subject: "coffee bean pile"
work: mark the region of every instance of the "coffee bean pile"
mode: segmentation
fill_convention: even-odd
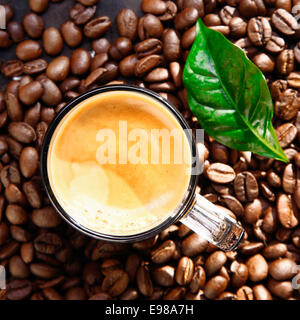
[[[6,290],[0,291],[0,298],[13,300],[26,299],[38,300],[131,299],[217,299],[224,300],[299,299],[300,292],[292,281],[296,275],[296,265],[300,263],[300,229],[299,224],[300,194],[300,99],[298,91],[300,87],[300,32],[293,8],[300,0],[183,0],[172,1],[144,0],[140,2],[144,16],[138,17],[129,7],[117,12],[115,22],[106,16],[99,16],[96,8],[98,0],[80,0],[72,2],[68,20],[59,26],[46,28],[41,14],[46,10],[55,10],[57,0],[29,0],[30,11],[19,21],[13,20],[14,10],[5,4],[7,30],[0,30],[0,46],[2,50],[15,45],[15,60],[3,61],[0,72],[8,79],[6,89],[0,92],[0,262],[7,270],[8,284]],[[193,129],[200,127],[188,108],[187,96],[182,83],[182,70],[195,36],[195,23],[200,16],[211,29],[219,31],[244,50],[248,57],[265,73],[274,101],[274,123],[280,144],[290,160],[288,164],[249,153],[232,150],[205,136],[205,144],[198,144],[204,159],[204,172],[200,177],[198,191],[224,211],[242,222],[247,234],[237,251],[224,253],[180,223],[171,226],[155,237],[132,245],[112,244],[88,238],[65,223],[51,206],[42,188],[39,170],[39,151],[48,125],[67,102],[90,89],[110,83],[131,83],[154,90],[167,99],[180,111]],[[112,44],[104,35],[115,23],[120,36]],[[62,49],[67,46],[73,49],[71,56],[61,56]],[[82,47],[83,41],[90,41],[90,51]]]

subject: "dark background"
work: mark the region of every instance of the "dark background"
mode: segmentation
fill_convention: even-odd
[[[142,16],[140,5],[141,0],[99,0],[96,13],[94,17],[106,15],[109,16],[112,22],[112,26],[104,36],[108,38],[111,41],[118,37],[115,20],[118,11],[124,8],[131,8],[136,13],[138,17]],[[61,24],[69,19],[69,10],[73,7],[76,2],[75,0],[64,0],[58,3],[49,2],[48,10],[41,15],[45,24],[45,28],[52,27],[60,28]],[[15,14],[12,20],[18,21],[21,23],[24,15],[30,11],[28,3],[28,0],[0,0],[0,4],[10,4],[14,10]],[[0,59],[4,62],[16,58],[15,53],[15,49],[16,45],[14,44],[8,49],[0,49]],[[4,89],[9,81],[2,74],[0,77],[0,89]],[[71,56],[72,49],[71,49],[65,44],[63,50],[60,55],[64,55]],[[84,42],[79,46],[91,50],[91,42],[84,37]],[[44,54],[42,58],[46,59],[48,61],[54,59]],[[25,34],[26,40],[28,38]],[[37,40],[41,43],[43,41]]]

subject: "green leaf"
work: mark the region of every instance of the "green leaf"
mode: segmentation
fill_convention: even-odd
[[[251,151],[257,154],[287,162],[288,160],[279,144],[272,124],[273,110],[273,104],[267,84],[261,71],[248,59],[243,51],[229,41],[220,33],[206,27],[200,18],[196,26],[196,38],[187,59],[183,75],[184,84],[188,92],[188,99],[191,110],[197,117],[203,129],[212,137],[219,142],[231,148],[243,151]]]

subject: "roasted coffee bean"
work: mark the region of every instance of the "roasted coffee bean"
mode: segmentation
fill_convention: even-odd
[[[277,259],[284,256],[287,252],[287,248],[286,244],[277,242],[270,243],[270,244],[264,248],[263,253],[264,257],[269,260],[272,260]]]
[[[295,138],[297,134],[297,129],[293,124],[289,123],[284,123],[276,129],[276,133],[280,146],[283,148],[287,147]]]
[[[46,105],[54,107],[60,103],[62,99],[62,95],[61,92],[55,83],[50,79],[46,77],[40,81],[44,89],[44,92],[41,98],[41,99]]]
[[[246,282],[248,278],[248,268],[244,263],[240,263],[236,261],[233,261],[230,267],[231,275],[231,282],[234,287],[239,288],[243,286]]]
[[[184,32],[181,39],[181,44],[184,49],[189,49],[192,45],[195,39],[196,35],[196,27],[194,26]]]
[[[253,286],[253,292],[256,300],[272,300],[272,296],[271,294],[264,285],[260,284]]]
[[[38,153],[35,148],[29,147],[27,147],[22,150],[22,152],[20,156],[20,169],[22,173],[25,178],[29,178],[33,176],[37,170],[38,169],[39,161],[39,157]]]
[[[274,58],[267,54],[263,53],[258,53],[260,54],[255,55],[253,59],[253,61],[262,72],[268,74],[274,71],[275,65],[275,63]]]
[[[6,211],[5,213],[8,220],[11,224],[17,225],[24,224],[27,222],[28,218],[26,211],[21,206],[13,204],[11,204],[6,207]]]
[[[83,37],[81,29],[72,21],[68,21],[64,23],[63,23],[61,27],[61,32],[64,39],[67,45],[72,48],[80,45]]]
[[[188,285],[191,281],[193,276],[194,270],[194,264],[192,260],[190,258],[186,257],[182,257],[179,261],[176,270],[175,276],[176,282],[180,285],[184,285],[182,286]]]
[[[63,47],[63,40],[62,36],[60,32],[57,28],[51,27],[45,30],[43,34],[43,47],[48,55],[54,56],[59,54],[62,51]],[[67,31],[68,30],[67,28],[65,27]]]
[[[282,194],[278,196],[277,201],[277,207],[278,217],[280,222],[284,227],[289,229],[293,228],[299,224],[299,215],[298,210],[295,203],[291,197],[285,194]]]
[[[20,76],[23,72],[23,63],[19,60],[10,60],[3,64],[3,65],[1,69],[2,74],[6,77],[8,78],[16,76]]]
[[[102,17],[95,18],[89,22],[84,26],[84,33],[86,37],[93,39],[99,38],[100,37],[110,28],[111,24],[109,17],[105,16],[100,16]]]
[[[199,235],[195,233],[193,233],[193,234],[189,236],[182,241],[182,253],[187,256],[189,257],[193,257],[205,251],[208,245],[208,241],[203,238]]]
[[[141,9],[146,13],[150,13],[156,15],[161,15],[165,13],[167,9],[166,3],[164,1],[160,0],[142,0],[141,5]]]
[[[240,202],[239,200],[238,200],[234,197],[230,195],[221,195],[220,198],[221,203],[227,206],[236,216],[240,217],[244,214],[244,210],[243,206]]]
[[[247,260],[246,264],[248,268],[249,274],[249,279],[254,282],[258,282],[263,280],[267,277],[268,273],[268,265],[263,256],[259,254],[256,254]]]
[[[285,46],[285,42],[284,39],[273,32],[272,36],[271,37],[266,43],[265,49],[272,53],[278,53],[284,50]]]
[[[110,62],[105,63],[104,67],[105,71],[99,78],[99,82],[102,83],[107,83],[113,80],[118,76],[119,72],[119,68],[117,63],[113,61],[108,61]]]
[[[30,61],[24,64],[23,70],[25,74],[29,75],[33,75],[41,73],[47,69],[48,63],[43,59],[35,59],[37,60]]]
[[[1,246],[5,243],[9,236],[9,229],[6,223],[7,222],[1,222],[0,225],[0,244]]]
[[[178,14],[177,15],[174,20],[175,28],[178,30],[182,30],[190,27],[196,22],[199,17],[199,13],[197,9],[193,7],[189,7],[184,9]]]
[[[299,248],[300,246],[300,230],[299,228],[295,230],[292,235],[292,240],[294,245]]]
[[[17,280],[17,279],[9,282],[7,286],[7,293],[6,295],[9,300],[22,300],[29,296],[31,294],[32,290],[32,283],[28,280]]]
[[[247,31],[247,23],[240,17],[232,17],[230,20],[228,26],[229,24],[231,34],[233,37],[238,38],[245,36],[245,35]]]
[[[210,276],[214,274],[226,263],[227,259],[227,258],[224,252],[220,251],[215,251],[208,257],[205,263],[205,270],[207,275]]]
[[[298,72],[291,72],[287,77],[287,79],[288,85],[294,88],[299,89],[300,87],[300,73]],[[297,97],[298,99],[298,94]],[[296,101],[298,102],[298,100]],[[298,105],[298,103],[296,104]]]
[[[92,6],[98,3],[100,1],[98,0],[78,0],[78,3],[79,1],[82,5],[87,6]]]
[[[206,276],[205,271],[203,267],[199,265],[195,265],[195,270],[189,286],[192,293],[194,293],[198,292],[199,289],[203,289],[206,281]]]
[[[70,68],[70,59],[65,56],[61,56],[56,58],[50,62],[46,71],[46,74],[48,78],[52,80],[52,81],[59,82],[63,81],[68,75]]]
[[[25,113],[24,117],[24,121],[33,127],[35,127],[40,120],[41,106],[41,105],[38,101],[34,106],[28,109]]]
[[[40,188],[36,181],[32,179],[33,180],[24,183],[23,186],[23,192],[30,206],[36,209],[38,209],[42,207],[43,198],[42,197],[42,193]]]
[[[260,190],[262,194],[268,201],[273,202],[274,202],[276,198],[275,195],[270,187],[267,182],[263,181],[261,181],[259,185],[260,189]]]
[[[295,45],[294,50],[294,52],[295,58],[299,64],[300,62],[300,42],[299,42]]]
[[[214,26],[221,25],[222,23],[222,22],[219,15],[217,14],[212,13],[205,15],[203,18],[203,22],[204,22],[206,26]]]
[[[182,300],[186,293],[186,288],[184,287],[175,287],[175,288],[168,290],[164,297],[162,298],[165,300]]]
[[[160,91],[167,92],[174,92],[176,89],[175,85],[172,82],[168,81],[166,82],[156,83],[152,83],[149,85],[149,89],[158,92],[162,92]]]
[[[293,164],[288,164],[285,168],[283,173],[282,180],[282,184],[283,190],[287,193],[292,194],[294,191],[296,187],[296,182],[297,174],[296,169]]]
[[[89,75],[85,80],[84,84],[87,88],[93,84],[100,81],[100,80],[102,76],[107,70],[105,68],[101,68],[101,67],[92,71]]]
[[[259,192],[256,178],[254,177],[252,173],[245,171],[246,172],[238,173],[234,181],[234,187],[235,193],[238,199],[243,202],[247,201],[251,201],[257,197]]]
[[[197,9],[199,13],[199,17],[202,17],[204,14],[204,6],[205,2],[202,0],[184,0],[183,2],[182,0],[182,5],[180,6],[180,10],[182,10],[186,8],[192,7]]]
[[[294,51],[292,50],[286,49],[281,52],[277,58],[276,63],[277,72],[280,74],[285,75],[286,75],[293,71],[294,69]]]
[[[24,40],[24,33],[22,25],[18,22],[16,21],[12,21],[7,24],[7,30],[10,36],[13,41],[13,42],[17,43]]]
[[[131,77],[135,75],[135,68],[138,61],[136,54],[132,54],[121,60],[119,67],[121,75],[125,77]]]
[[[8,185],[12,183],[19,186],[21,183],[21,178],[20,173],[18,169],[12,165],[7,165],[1,169],[0,177],[1,179],[1,183],[2,183],[4,187],[8,187]]]
[[[158,18],[162,21],[169,21],[173,19],[175,17],[178,10],[177,6],[174,2],[170,1],[166,1],[166,10],[164,14],[158,16]]]
[[[20,256],[14,255],[16,256],[11,257],[9,261],[9,271],[11,275],[15,278],[20,279],[25,279],[29,277],[30,273],[29,269]]]
[[[44,91],[44,89],[40,83],[41,82],[35,81],[33,81],[22,87],[19,90],[19,97],[22,103],[26,105],[31,105],[37,102],[38,99],[43,95]]]
[[[3,30],[0,30],[0,48],[4,48],[2,49],[9,48],[12,44],[12,40],[10,38],[9,33]]]
[[[110,48],[109,53],[112,59],[118,61],[122,59],[123,57],[128,56],[128,55],[132,50],[132,44],[131,40],[125,37],[119,37],[121,38],[117,38],[115,42]]]
[[[32,220],[35,225],[41,228],[54,228],[58,226],[61,222],[61,218],[60,217],[52,207],[45,207],[41,209],[37,209],[33,210],[32,215]]]
[[[18,142],[14,139],[10,137],[9,136],[6,140],[7,142],[10,154],[17,159],[19,159],[21,152],[23,148],[22,144]]]
[[[152,295],[154,290],[153,285],[148,268],[146,265],[143,265],[138,268],[137,273],[136,279],[138,288],[141,293],[145,296],[150,296]]]
[[[26,32],[30,38],[36,39],[41,37],[43,32],[44,26],[44,22],[42,18],[38,15],[35,13],[27,13],[23,18],[23,25]]]
[[[257,50],[252,44],[252,43],[248,37],[244,38],[242,38],[236,41],[235,44],[236,45],[242,49],[249,58],[253,58],[257,52]]]
[[[86,24],[86,23],[92,19],[96,12],[96,6],[85,7],[79,3],[77,3],[70,11],[70,18],[74,20],[75,24],[80,25]]]
[[[0,250],[0,259],[3,260],[8,258],[12,256],[18,251],[19,247],[19,243],[13,240],[2,246]]]
[[[287,11],[284,9],[280,8],[276,10],[275,10],[271,17],[273,25],[282,33],[289,36],[295,34],[295,30],[297,29],[297,22],[295,18]]]
[[[40,57],[42,53],[42,50],[39,43],[33,40],[24,40],[17,45],[16,50],[16,55],[19,59],[24,61],[28,61],[36,59]]]
[[[46,107],[42,109],[41,114],[41,119],[42,121],[48,123],[46,124],[50,124],[55,117],[56,114],[54,108],[48,107]],[[77,95],[79,94],[75,93],[77,97]],[[67,94],[66,92],[66,96],[67,98]]]
[[[158,82],[168,80],[170,76],[169,70],[165,68],[156,68],[154,69],[148,73],[144,79],[147,82]]]
[[[0,139],[0,155],[3,155],[8,149],[8,145],[6,141],[4,139]]]
[[[168,240],[163,243],[157,248],[152,251],[151,252],[151,260],[155,263],[159,263],[157,264],[164,263],[165,263],[171,259],[175,251],[176,247],[175,243],[171,240]]]
[[[287,299],[291,298],[292,295],[294,290],[292,285],[291,281],[277,281],[270,278],[268,282],[268,288],[271,292],[273,294],[278,297],[283,299]]]
[[[121,10],[120,10],[116,18],[118,32],[119,32],[120,36],[129,38],[133,41],[137,38],[137,33],[138,19],[136,15],[131,9],[125,8]]]
[[[36,140],[36,135],[33,128],[29,125],[27,123],[21,122],[11,122],[8,127],[8,131],[13,138],[22,143],[30,143]]]
[[[30,270],[32,274],[39,278],[44,279],[52,279],[56,277],[59,273],[59,270],[56,268],[46,264],[37,262],[35,263],[31,263],[30,266]]]
[[[110,47],[110,42],[105,38],[99,38],[101,39],[94,40],[92,43],[92,48],[95,52],[96,54],[103,53],[108,53],[108,51]]]
[[[234,7],[230,6],[226,5],[228,6],[225,6],[220,10],[219,15],[223,24],[228,25],[229,25],[232,18],[238,15],[237,9]]]
[[[153,38],[151,38],[140,42],[139,43],[135,45],[134,49],[136,53],[138,58],[142,58],[148,55],[159,53],[162,51],[162,44],[161,40]]]
[[[26,242],[28,243],[24,243],[21,245],[20,252],[21,257],[26,264],[31,263],[33,261],[34,255],[34,250],[32,242]]]
[[[206,284],[204,289],[204,293],[206,297],[210,299],[214,299],[218,297],[222,292],[224,292],[228,284],[228,280],[223,277],[219,275],[218,275],[211,278],[210,279]]]
[[[141,18],[140,19],[138,25],[138,35],[141,41],[149,38],[159,38],[162,36],[163,30],[164,32],[163,26],[159,19],[155,16],[151,14],[147,14]]]
[[[260,16],[264,16],[266,13],[266,9],[263,0],[241,0],[239,6],[239,10],[242,16],[249,18],[259,15]]]
[[[262,203],[260,200],[261,199],[255,199],[252,201],[247,203],[245,207],[244,219],[246,223],[253,224],[255,224],[261,216],[263,212],[263,208]]]
[[[91,63],[91,57],[89,52],[85,49],[80,48],[78,49],[77,49],[73,52],[71,60],[71,70],[74,75],[83,75],[89,70]]]
[[[10,233],[13,239],[19,242],[27,242],[30,240],[31,236],[31,235],[28,231],[21,227],[16,225],[11,225],[10,228]]]
[[[38,252],[48,254],[54,254],[61,248],[62,244],[62,242],[59,236],[53,233],[41,233],[34,241],[34,247]]]
[[[49,3],[49,0],[29,0],[29,5],[31,10],[35,12],[40,13],[44,12],[48,7]]]
[[[116,259],[107,259],[106,261],[105,259],[101,265],[101,272],[106,276],[110,274],[111,272],[115,270],[122,269],[122,265],[120,261]]]
[[[135,74],[137,77],[141,77],[143,76],[154,68],[158,66],[162,63],[162,57],[158,55],[151,55],[143,58],[138,61],[135,66]]]
[[[153,270],[152,275],[153,273],[153,278],[157,284],[161,286],[168,287],[173,286],[175,277],[175,268],[171,266],[167,265],[165,266],[159,267]]]
[[[169,61],[176,61],[180,59],[181,53],[180,42],[180,38],[178,34],[175,30],[171,29],[166,29],[163,34],[163,49],[164,57]]]
[[[296,90],[291,89],[287,89],[281,94],[275,104],[274,108],[276,116],[277,116],[282,119],[287,121],[290,120],[296,116],[298,111],[300,100],[300,99]]]
[[[59,87],[62,92],[64,93],[71,90],[75,89],[79,86],[80,82],[80,80],[76,77],[71,77],[73,76],[66,78],[60,85]],[[72,65],[71,66],[72,68]]]
[[[206,172],[209,179],[214,182],[222,184],[225,184],[231,182],[235,179],[235,174],[234,170],[230,166],[220,163],[212,163],[208,168]]]
[[[266,44],[271,38],[272,34],[272,30],[269,22],[267,18],[262,17],[259,17],[255,18],[251,18],[248,24],[247,33],[248,31],[248,36],[252,43],[257,46],[261,46]]]

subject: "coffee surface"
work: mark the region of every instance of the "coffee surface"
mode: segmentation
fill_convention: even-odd
[[[191,164],[190,146],[187,137],[174,116],[163,106],[157,101],[142,94],[120,91],[111,93],[103,93],[92,97],[82,102],[70,111],[59,124],[51,140],[48,156],[48,172],[51,187],[62,208],[75,220],[80,224],[89,229],[106,234],[115,235],[127,235],[139,233],[153,228],[175,213],[186,194],[190,180]],[[155,135],[159,132],[164,137]]]

